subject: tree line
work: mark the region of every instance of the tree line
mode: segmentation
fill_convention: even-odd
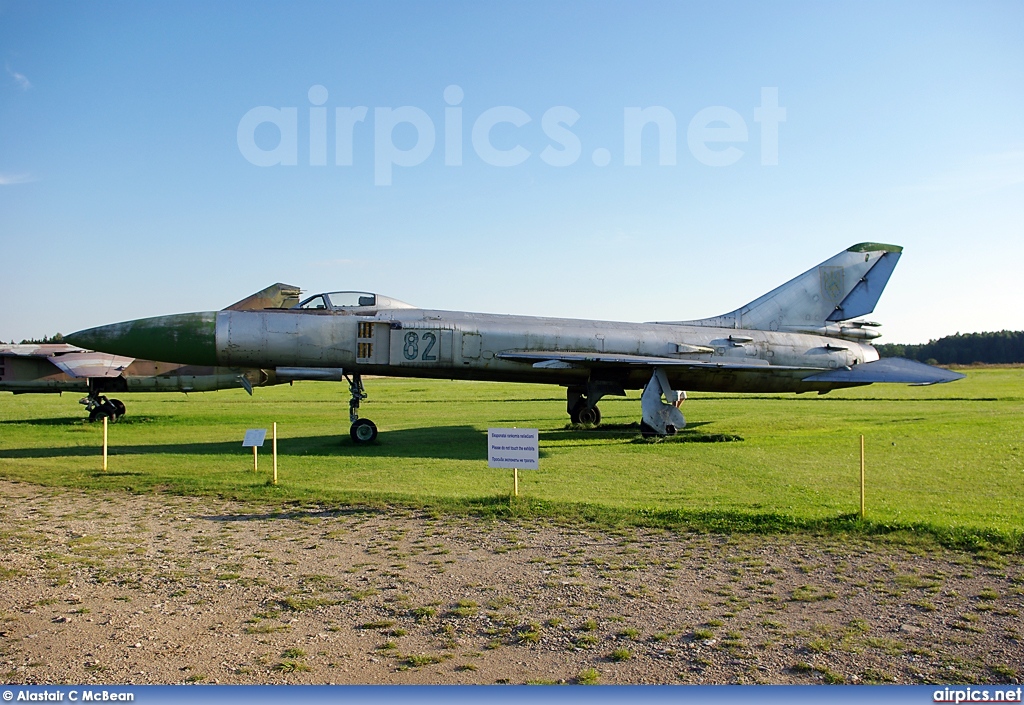
[[[875,346],[881,357],[903,357],[933,364],[970,364],[974,363],[1003,364],[1024,363],[1024,331],[1004,331],[950,335],[924,344],[909,345],[903,344],[879,344]]]
[[[23,339],[20,344],[44,344],[63,343],[63,335],[59,332],[52,336],[44,336],[43,338],[29,339]],[[12,339],[12,344],[16,344]]]

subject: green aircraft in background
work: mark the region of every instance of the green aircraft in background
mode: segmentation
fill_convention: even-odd
[[[115,422],[127,412],[122,400],[106,396],[111,394],[142,392],[201,392],[242,387],[251,395],[254,387],[274,385],[299,379],[325,379],[323,370],[294,371],[292,376],[278,375],[276,371],[250,367],[198,365],[156,361],[93,351],[67,343],[61,344],[27,344],[0,346],[0,390],[16,394],[73,392],[87,394],[80,401],[86,408],[91,422],[105,417]],[[297,287],[277,283],[224,309],[228,311],[238,311],[288,308],[298,303],[300,291]]]

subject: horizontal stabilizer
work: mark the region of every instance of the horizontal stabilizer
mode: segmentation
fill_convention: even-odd
[[[964,374],[959,373],[903,358],[884,358],[876,361],[840,369],[831,370],[804,378],[804,382],[849,382],[859,384],[882,383],[900,383],[914,385],[928,385],[949,382],[964,378]]]

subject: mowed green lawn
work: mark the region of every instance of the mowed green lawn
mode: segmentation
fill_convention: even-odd
[[[689,428],[675,438],[656,443],[639,439],[639,392],[601,401],[604,423],[597,429],[568,428],[563,388],[533,385],[369,378],[362,414],[376,422],[381,433],[373,446],[354,446],[348,436],[346,385],[310,382],[256,391],[252,399],[240,390],[200,394],[124,394],[129,416],[110,428],[111,457],[108,473],[100,472],[101,425],[85,423],[76,395],[0,395],[0,476],[47,485],[165,491],[284,501],[399,503],[449,510],[508,511],[551,517],[566,515],[728,530],[842,527],[862,531],[917,531],[957,543],[987,542],[1021,551],[1024,526],[1024,369],[969,369],[965,380],[933,387],[878,385],[823,395],[692,395],[684,406]],[[541,429],[541,470],[520,472],[521,500],[510,507],[511,471],[486,468],[486,429],[497,425]],[[279,486],[270,488],[270,440],[260,452],[260,474],[253,474],[251,452],[240,445],[246,428],[269,428],[276,420],[279,434]],[[859,435],[866,436],[868,523],[859,523]]]

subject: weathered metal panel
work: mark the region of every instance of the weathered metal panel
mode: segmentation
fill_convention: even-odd
[[[464,360],[475,360],[479,358],[482,350],[482,337],[479,333],[471,332],[462,332],[462,356]]]
[[[227,311],[217,315],[217,338],[221,353],[219,360],[222,364],[253,367],[304,366],[349,367],[355,364],[357,320],[354,316],[316,312],[274,311],[246,312]]]

